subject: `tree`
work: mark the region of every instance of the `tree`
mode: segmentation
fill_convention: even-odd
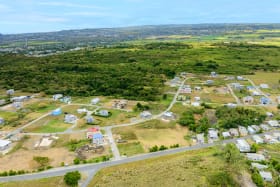
[[[240,152],[239,151],[235,145],[233,144],[227,144],[225,147],[224,152],[224,156],[227,163],[231,165],[235,165],[241,158]]]
[[[34,160],[40,165],[40,168],[42,168],[46,167],[49,163],[49,161],[50,161],[48,157],[46,157],[34,156],[33,159]]]
[[[72,171],[74,172],[69,172],[65,174],[64,179],[65,183],[69,186],[77,186],[78,184],[78,182],[81,178],[81,174],[77,171]]]

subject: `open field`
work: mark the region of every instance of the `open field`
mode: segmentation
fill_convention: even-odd
[[[211,148],[207,149],[203,149],[198,151],[194,151],[156,158],[107,168],[100,171],[91,182],[89,186],[107,187],[130,186],[168,186],[175,186],[182,187],[187,185],[191,187],[200,186],[216,186],[209,183],[209,178],[220,173],[225,173],[226,164],[222,158],[216,154],[216,148]],[[241,184],[243,180],[241,177],[238,182]],[[233,184],[229,186],[239,186],[234,184]]]

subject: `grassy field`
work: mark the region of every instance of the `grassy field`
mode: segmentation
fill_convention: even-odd
[[[144,153],[144,150],[140,142],[133,142],[129,143],[122,143],[117,145],[120,153],[122,155],[130,156],[138,154]]]
[[[157,186],[174,186],[183,187],[187,186],[191,187],[204,186],[216,186],[210,184],[209,179],[213,176],[220,173],[225,172],[226,165],[224,160],[220,156],[216,155],[216,148],[208,148],[210,149],[205,149],[172,155],[126,164],[103,169],[95,177],[91,182],[89,186],[101,187],[138,186],[152,187]],[[240,184],[243,179],[239,179]]]
[[[59,187],[67,187],[67,186],[63,180],[63,177],[53,177],[51,178],[46,178],[38,180],[24,181],[14,182],[0,183],[0,187],[40,187],[50,187],[54,186]]]

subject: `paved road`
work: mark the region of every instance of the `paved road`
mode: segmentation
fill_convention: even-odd
[[[109,143],[111,147],[112,152],[114,156],[115,161],[116,160],[120,160],[121,158],[118,148],[114,140],[111,129],[110,127],[107,127],[103,130],[105,130],[107,135],[108,135]]]
[[[235,98],[237,105],[242,105],[242,104],[238,97],[237,97],[229,84],[227,84],[227,86],[232,96]]]
[[[15,176],[1,177],[0,178],[0,182],[19,181],[28,180],[32,180],[44,178],[57,176],[61,176],[68,172],[77,170],[81,172],[91,172],[95,173],[104,168],[117,165],[133,162],[147,159],[159,157],[167,155],[174,154],[187,151],[196,150],[211,147],[218,145],[231,143],[235,143],[237,139],[245,139],[250,138],[254,135],[249,135],[245,137],[230,139],[212,143],[208,144],[200,144],[189,147],[182,147],[174,149],[168,149],[168,150],[151,153],[144,154],[126,158],[119,160],[117,160],[93,164],[76,165],[65,167],[56,168],[39,173],[28,174]],[[266,132],[258,135],[260,135],[261,136],[265,134],[271,134],[275,132],[280,132],[280,130],[274,130],[276,131]]]

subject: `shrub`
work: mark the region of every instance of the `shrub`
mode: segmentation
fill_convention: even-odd
[[[81,178],[81,174],[77,171],[72,171],[74,172],[69,172],[65,174],[64,179],[64,181],[67,185],[72,186],[77,186],[78,184],[78,182]]]
[[[80,164],[80,159],[79,158],[75,158],[73,161],[74,164],[76,165]]]

